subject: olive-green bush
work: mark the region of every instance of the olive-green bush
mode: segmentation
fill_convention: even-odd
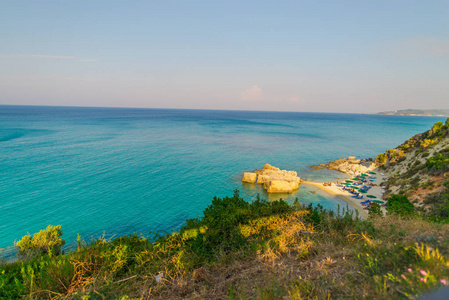
[[[40,231],[32,236],[28,234],[15,244],[19,249],[18,256],[22,259],[28,259],[48,253],[55,254],[60,254],[63,246],[66,242],[60,237],[62,236],[61,225],[54,226],[48,225],[46,229]]]

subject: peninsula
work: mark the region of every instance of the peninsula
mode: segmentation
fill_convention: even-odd
[[[395,115],[414,116],[439,116],[448,117],[449,115],[449,109],[435,109],[427,110],[409,109],[405,109],[403,110],[385,111],[374,114],[385,115]]]

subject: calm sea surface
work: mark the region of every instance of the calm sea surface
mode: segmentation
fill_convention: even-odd
[[[32,234],[47,226],[61,224],[68,245],[75,240],[78,233],[87,241],[92,237],[120,235],[136,232],[146,234],[155,230],[175,230],[184,224],[185,219],[198,216],[214,197],[232,195],[234,189],[239,189],[244,198],[251,202],[259,192],[262,197],[272,200],[282,197],[291,203],[297,197],[304,202],[319,203],[334,210],[341,202],[318,191],[314,194],[310,193],[310,188],[303,186],[294,194],[269,196],[259,187],[240,183],[243,172],[260,168],[266,163],[285,169],[298,171],[299,176],[312,180],[332,180],[345,177],[339,173],[327,171],[309,171],[309,166],[352,155],[363,158],[372,157],[387,149],[395,147],[413,135],[427,130],[432,124],[446,118],[313,113],[185,110],[0,106],[0,248],[8,247],[28,232]]]

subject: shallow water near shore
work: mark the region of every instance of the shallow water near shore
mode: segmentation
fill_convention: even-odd
[[[260,186],[240,183],[243,171],[252,171],[268,163],[280,168],[297,171],[300,177],[313,181],[333,181],[347,177],[343,174],[326,170],[310,171],[309,166],[352,155],[362,158],[371,157],[400,144],[413,135],[429,129],[432,124],[446,118],[316,113],[225,111],[54,107],[0,106],[0,248],[8,247],[28,232],[34,233],[50,224],[61,224],[67,244],[74,242],[78,233],[87,241],[92,237],[120,235],[136,232],[144,234],[157,230],[174,231],[185,223],[185,219],[199,216],[215,196],[231,196],[234,189],[239,189],[246,200],[253,201],[258,193],[264,198],[271,200],[282,198],[292,203],[297,196],[301,202],[319,204],[331,209],[347,205],[339,199],[320,192],[312,193],[310,187],[302,186],[297,192],[287,195],[267,195]]]

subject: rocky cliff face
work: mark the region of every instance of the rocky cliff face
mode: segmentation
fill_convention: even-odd
[[[295,190],[299,188],[300,180],[295,171],[280,170],[279,168],[266,164],[263,169],[256,170],[255,172],[245,172],[242,180],[243,182],[252,183],[262,184],[268,193],[290,193]]]
[[[399,146],[393,149],[388,150],[384,153],[379,154],[375,159],[375,162],[378,167],[388,167],[397,163],[406,160],[405,156],[410,153],[425,152],[428,148],[430,149],[438,144],[443,140],[449,135],[449,119],[447,119],[445,123],[439,122],[433,125],[431,129],[423,133],[418,134],[409,139]]]

